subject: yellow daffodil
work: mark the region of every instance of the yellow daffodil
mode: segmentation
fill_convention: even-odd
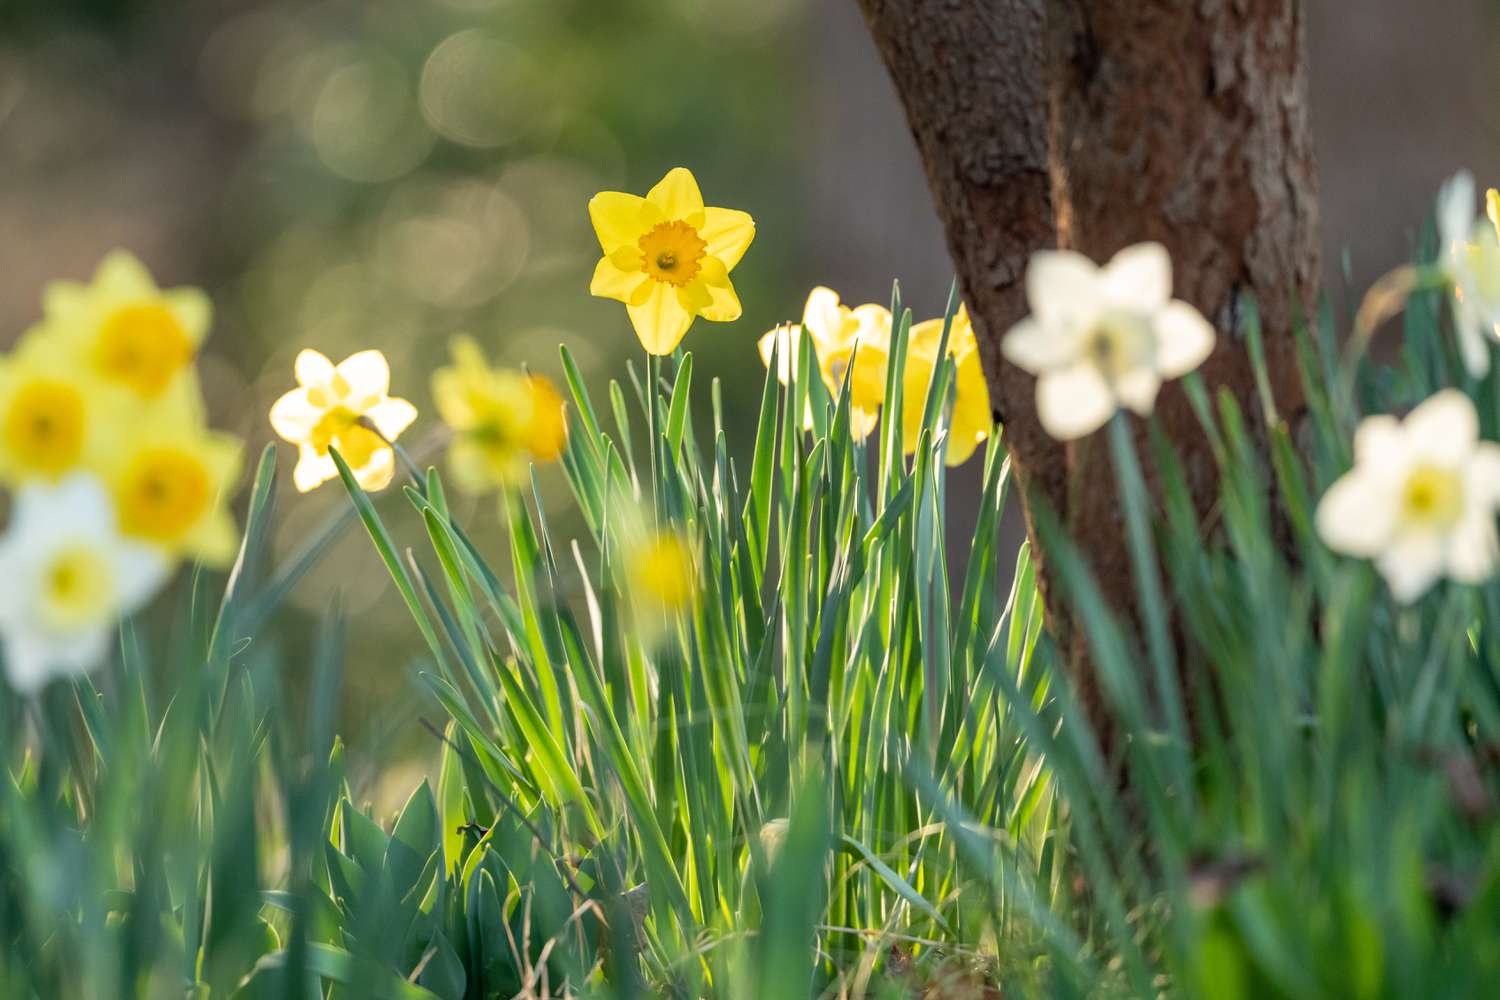
[[[206,429],[197,399],[178,392],[176,399],[151,407],[123,438],[123,445],[108,457],[104,476],[114,502],[121,535],[158,547],[170,556],[188,556],[219,567],[233,559],[238,543],[237,528],[225,504],[242,469],[242,444],[235,436]]]
[[[440,416],[455,433],[449,456],[451,471],[460,488],[476,492],[494,486],[513,484],[525,478],[529,462],[549,463],[559,459],[567,441],[564,403],[553,384],[544,377],[490,366],[478,345],[471,338],[459,337],[450,345],[455,364],[434,371],[431,390]]]
[[[307,492],[338,474],[329,452],[330,446],[337,449],[364,490],[379,490],[390,484],[394,474],[394,454],[390,444],[416,419],[416,409],[409,401],[388,395],[390,377],[389,364],[379,350],[360,351],[336,365],[319,352],[306,348],[296,358],[294,369],[298,387],[281,396],[270,410],[270,422],[278,435],[299,447],[299,460],[293,475],[298,491]]]
[[[990,434],[994,422],[987,385],[979,358],[976,338],[965,306],[961,305],[953,320],[949,335],[948,351],[956,366],[956,389],[952,414],[948,422],[948,440],[945,461],[950,466],[962,465]],[[943,319],[939,318],[916,324],[911,329],[903,382],[903,447],[908,454],[915,450],[921,427],[921,421],[942,335]]]
[[[211,322],[211,306],[208,297],[195,288],[159,289],[146,268],[131,254],[117,250],[104,258],[90,283],[54,282],[44,291],[44,323],[34,334],[65,343],[76,362],[110,383],[124,387],[146,401],[162,397],[179,377],[192,378],[192,363]]]
[[[651,354],[666,355],[675,349],[697,315],[712,321],[733,321],[741,315],[741,306],[729,276],[754,237],[754,221],[743,211],[705,206],[697,182],[689,170],[679,167],[671,170],[644,198],[623,192],[600,192],[589,202],[589,212],[604,255],[596,267],[590,289],[593,295],[623,301],[642,346]]]
[[[36,338],[27,338],[13,354],[0,361],[0,480],[12,486],[36,479],[54,481],[79,468],[94,466],[107,452],[130,406],[130,400],[54,349],[55,345]]]
[[[626,574],[631,596],[639,602],[643,610],[655,611],[662,610],[673,613],[689,610],[696,603],[697,591],[696,564],[691,544],[676,532],[662,531],[648,534],[631,546],[626,558]]]
[[[837,396],[852,358],[855,369],[849,373],[852,432],[857,440],[862,440],[874,427],[883,401],[891,325],[890,312],[877,304],[866,304],[851,308],[841,303],[838,293],[826,287],[817,287],[808,295],[801,325],[788,324],[769,331],[761,337],[758,346],[764,365],[771,366],[773,351],[777,354],[777,378],[786,385],[796,362],[802,331],[806,330],[814,346],[821,375],[830,393]]]

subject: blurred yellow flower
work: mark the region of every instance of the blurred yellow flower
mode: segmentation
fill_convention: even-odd
[[[63,281],[51,283],[44,292],[44,322],[31,336],[57,337],[76,361],[107,381],[129,389],[144,400],[160,398],[179,377],[192,377],[192,363],[211,322],[211,304],[206,295],[196,288],[159,289],[143,264],[127,251],[114,251],[104,258],[90,283]]]
[[[242,444],[235,436],[207,429],[197,397],[183,393],[151,408],[130,429],[122,447],[112,452],[106,464],[105,478],[114,502],[121,535],[156,546],[172,556],[185,555],[219,567],[233,559],[238,545],[238,531],[226,504],[242,468]]]
[[[674,532],[656,532],[633,546],[627,557],[627,579],[631,595],[647,609],[677,612],[690,609],[697,599],[697,577],[692,547],[686,539]]]
[[[948,351],[956,366],[956,390],[949,424],[946,464],[956,466],[965,462],[989,435],[994,423],[987,385],[980,362],[975,336],[966,306],[961,305],[953,319],[949,335]],[[932,375],[936,362],[944,320],[939,318],[915,324],[911,330],[903,382],[903,448],[908,455],[915,450]]]
[[[298,387],[281,396],[271,408],[269,417],[276,434],[299,447],[299,460],[294,472],[294,484],[303,493],[338,475],[328,448],[335,447],[353,472],[358,484],[366,490],[379,490],[390,484],[394,474],[394,454],[390,444],[416,419],[416,408],[404,399],[388,396],[390,372],[385,356],[378,350],[360,351],[336,365],[316,350],[304,349],[296,358],[294,369]]]
[[[705,206],[697,183],[691,171],[680,167],[672,169],[644,198],[623,192],[600,192],[589,202],[589,212],[604,255],[597,265],[590,287],[592,295],[623,301],[642,346],[651,354],[666,355],[675,349],[697,315],[712,321],[733,321],[741,315],[741,306],[729,276],[754,237],[754,220],[743,211]]]
[[[126,399],[86,371],[73,364],[43,341],[29,337],[13,354],[0,361],[0,480],[12,487],[34,479],[57,480],[73,470],[96,463],[109,449],[109,443],[119,426]]]
[[[551,382],[544,377],[492,367],[471,337],[457,337],[450,347],[455,364],[435,370],[432,377],[432,392],[439,415],[455,434],[448,454],[452,473],[459,487],[474,492],[523,480],[530,461],[546,463],[558,460],[568,440],[564,402]]]
[[[837,396],[852,357],[855,366],[849,377],[852,431],[856,440],[862,440],[874,427],[883,401],[891,325],[890,312],[877,304],[866,304],[851,308],[841,303],[838,293],[826,287],[816,287],[809,295],[805,305],[801,326],[785,325],[769,331],[761,337],[758,345],[763,363],[770,367],[774,350],[777,356],[777,378],[786,385],[796,363],[801,331],[805,329],[813,343],[822,377],[831,394]]]

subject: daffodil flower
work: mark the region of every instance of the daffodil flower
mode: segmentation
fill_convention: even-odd
[[[122,535],[159,548],[171,557],[188,556],[213,566],[223,566],[234,558],[239,540],[235,522],[226,505],[242,469],[243,445],[235,436],[207,429],[197,396],[178,391],[167,400],[146,409],[105,463],[105,479],[115,504]]]
[[[116,621],[142,607],[166,580],[170,565],[160,550],[120,537],[108,494],[95,476],[78,472],[57,484],[31,483],[15,492],[9,528],[0,541],[0,629],[6,673],[12,687],[25,695],[40,690],[53,676],[73,676],[92,670],[107,656]]]
[[[552,383],[545,377],[491,367],[476,342],[461,336],[450,345],[455,364],[434,371],[431,389],[439,415],[455,434],[449,452],[450,468],[459,486],[474,493],[495,486],[511,485],[524,479],[530,462],[549,463],[559,459],[566,445],[567,433],[564,402]]]
[[[112,451],[119,431],[133,416],[135,407],[125,394],[106,384],[87,369],[74,364],[54,343],[28,336],[14,353],[0,361],[0,481],[13,486],[37,479],[55,481],[80,468],[93,467]]]
[[[1080,254],[1068,251],[1042,251],[1033,255],[1026,276],[1026,293],[1032,314],[1012,328],[1001,343],[1002,353],[1012,363],[1037,376],[1036,403],[1041,426],[1056,440],[1083,438],[1105,424],[1121,405],[1142,416],[1150,413],[1163,380],[1179,377],[1198,367],[1214,349],[1215,335],[1212,325],[1189,303],[1171,299],[1171,262],[1164,247],[1149,242],[1122,250],[1102,269]]]
[[[948,351],[957,366],[953,411],[949,419],[945,463],[950,466],[957,466],[968,460],[980,444],[988,438],[994,423],[988,388],[980,362],[976,339],[966,307],[961,305],[953,319],[949,334]],[[903,382],[903,449],[908,455],[916,449],[921,428],[921,422],[941,339],[944,320],[940,318],[915,324],[911,330]]]
[[[883,399],[891,328],[890,310],[874,303],[851,308],[841,303],[838,293],[822,286],[813,289],[805,304],[801,326],[787,324],[766,332],[757,343],[762,361],[768,368],[776,355],[777,376],[782,385],[788,384],[797,362],[802,330],[806,330],[813,343],[821,376],[830,393],[838,394],[851,361],[855,367],[849,372],[851,427],[855,440],[862,440],[874,428]],[[811,426],[811,410],[805,416],[806,426]]]
[[[1493,188],[1487,193],[1488,217],[1475,215],[1475,181],[1465,170],[1446,183],[1439,194],[1437,216],[1442,255],[1440,264],[1453,288],[1453,315],[1459,350],[1466,369],[1473,378],[1483,377],[1490,368],[1489,340],[1500,333],[1500,195]]]
[[[280,397],[270,410],[270,422],[278,435],[299,447],[299,459],[293,474],[297,489],[305,493],[337,475],[337,468],[328,450],[336,447],[364,490],[379,490],[390,484],[394,474],[394,455],[391,444],[416,418],[416,408],[404,399],[389,396],[390,369],[384,355],[378,350],[360,351],[336,365],[319,352],[307,348],[298,354],[293,368],[299,386]]]
[[[696,317],[722,322],[738,319],[742,308],[729,277],[755,235],[753,219],[743,211],[705,206],[697,183],[691,171],[680,167],[673,169],[643,197],[621,192],[600,192],[589,203],[590,216],[604,255],[597,265],[590,286],[591,294],[624,302],[636,333],[647,351],[658,356],[672,353]]]
[[[1362,420],[1354,440],[1355,466],[1330,487],[1318,504],[1315,523],[1320,536],[1329,547],[1344,554],[1373,559],[1397,600],[1407,604],[1420,596],[1440,577],[1475,584],[1492,575],[1498,554],[1495,518],[1500,501],[1500,445],[1479,440],[1477,414],[1468,396],[1450,388],[1433,395],[1402,420],[1383,414]]]
[[[76,362],[108,382],[126,388],[145,401],[163,397],[178,378],[193,378],[192,364],[209,327],[212,313],[210,301],[200,290],[187,287],[161,290],[139,260],[125,251],[114,251],[104,258],[90,283],[54,282],[44,290],[44,323],[31,335],[56,338],[67,346]]]
[[[685,537],[671,530],[645,534],[628,547],[626,553],[626,576],[630,593],[644,611],[676,613],[690,610],[697,599],[697,570],[692,547]]]

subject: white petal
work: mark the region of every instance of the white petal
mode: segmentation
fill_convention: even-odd
[[[386,440],[393,441],[415,421],[417,414],[415,406],[407,400],[396,397],[387,397],[368,410],[365,415]]]
[[[7,678],[11,686],[23,697],[38,693],[51,677],[53,670],[49,645],[37,634],[30,630],[12,631],[6,633],[3,643],[4,665]]]
[[[1500,504],[1500,446],[1492,442],[1482,441],[1477,444],[1466,470],[1465,495],[1469,503],[1484,510],[1488,514],[1492,514],[1496,506]]]
[[[1467,240],[1475,220],[1476,185],[1472,174],[1466,170],[1462,170],[1444,184],[1439,193],[1437,204],[1437,217],[1440,239],[1445,251],[1454,245]]]
[[[1481,325],[1481,318],[1468,300],[1455,299],[1453,311],[1456,338],[1460,354],[1466,370],[1471,377],[1477,379],[1483,378],[1490,369],[1490,355],[1488,339]]]
[[[333,363],[324,355],[314,349],[303,349],[297,356],[294,363],[294,375],[301,386],[325,386],[333,379],[335,370]]]
[[[1165,307],[1170,298],[1172,283],[1171,262],[1168,252],[1160,243],[1149,242],[1127,247],[1116,254],[1099,274],[1105,300],[1112,306],[1150,315]]]
[[[1430,532],[1420,532],[1400,536],[1377,560],[1377,567],[1386,580],[1395,599],[1400,603],[1409,604],[1424,594],[1441,575],[1445,561],[1443,539]]]
[[[89,473],[77,472],[55,485],[40,483],[29,484],[15,493],[10,531],[28,547],[35,547],[50,539],[86,537],[92,538],[112,537],[115,523],[114,510],[109,496],[98,479]]]
[[[276,434],[285,440],[296,443],[306,440],[326,411],[310,403],[308,389],[300,386],[279,397],[269,410],[269,421]]]
[[[1114,393],[1121,403],[1136,413],[1143,416],[1148,415],[1152,412],[1155,400],[1161,385],[1161,379],[1154,370],[1142,367],[1128,372],[1116,378],[1113,387]]]
[[[1007,360],[1030,373],[1039,374],[1047,369],[1071,363],[1078,354],[1078,339],[1071,332],[1047,327],[1034,317],[1026,317],[1012,327],[1002,341],[1001,350]]]
[[[1101,301],[1101,293],[1098,268],[1090,259],[1076,252],[1042,250],[1032,254],[1026,273],[1027,298],[1032,312],[1044,326],[1067,328],[1083,324],[1096,312]]]
[[[73,632],[64,637],[53,637],[47,644],[46,653],[49,658],[48,666],[52,676],[69,677],[81,675],[92,671],[107,659],[115,636],[114,623]]]
[[[119,542],[112,553],[116,577],[116,598],[118,615],[127,616],[142,608],[158,591],[170,575],[171,566],[166,557],[154,548],[126,542]]]
[[[878,345],[883,349],[888,349],[892,325],[891,314],[886,307],[871,303],[867,303],[854,308],[852,313],[857,325],[856,338],[860,343]]]
[[[1448,542],[1447,573],[1450,578],[1464,583],[1482,583],[1492,575],[1500,547],[1492,510],[1475,508],[1470,510],[1455,528]]]
[[[1086,363],[1078,363],[1065,368],[1049,370],[1038,377],[1036,391],[1036,401],[1039,419],[1047,433],[1057,440],[1071,440],[1088,435],[1108,421],[1117,408],[1115,397],[1096,366]]]
[[[1181,300],[1172,300],[1154,316],[1154,330],[1157,340],[1156,368],[1165,378],[1177,378],[1194,370],[1205,361],[1214,349],[1216,336],[1214,327],[1194,306]]]
[[[1466,395],[1454,388],[1438,391],[1410,412],[1401,425],[1410,453],[1415,460],[1424,460],[1454,467],[1465,461],[1472,453],[1478,434],[1478,420],[1473,404]]]
[[[338,364],[335,370],[349,386],[350,396],[356,399],[377,399],[386,395],[389,389],[390,373],[388,362],[381,351],[373,349],[357,352]]]
[[[842,318],[839,295],[831,289],[820,286],[811,290],[805,305],[803,317],[803,325],[817,343],[834,344],[839,341],[842,324]]]
[[[389,447],[380,447],[373,452],[368,462],[362,467],[354,471],[357,483],[368,492],[374,492],[386,488],[394,478],[394,451]]]
[[[294,471],[294,485],[299,492],[308,492],[322,483],[334,478],[338,475],[337,467],[331,456],[326,454],[320,455],[309,445],[303,445],[299,451],[299,459]]]
[[[773,353],[776,361],[778,381],[784,385],[789,384],[797,359],[797,354],[801,339],[801,327],[794,324],[778,327],[764,334],[758,342],[758,348],[763,364],[768,368],[772,365]]]
[[[1390,543],[1396,520],[1397,499],[1383,480],[1363,473],[1358,468],[1337,480],[1320,499],[1314,516],[1318,535],[1328,547],[1343,554],[1367,558],[1379,555]]]
[[[1359,425],[1354,436],[1354,456],[1357,466],[1383,471],[1393,479],[1404,475],[1409,459],[1406,437],[1398,420],[1390,415],[1382,414],[1365,418]]]

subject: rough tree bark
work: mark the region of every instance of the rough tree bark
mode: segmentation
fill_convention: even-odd
[[[1032,250],[1054,245],[1076,249],[1101,262],[1125,246],[1148,239],[1163,242],[1174,260],[1175,292],[1215,322],[1221,337],[1202,374],[1211,387],[1227,387],[1252,412],[1253,381],[1243,343],[1239,303],[1253,293],[1261,309],[1273,390],[1285,415],[1302,405],[1290,333],[1295,310],[1311,300],[1318,274],[1314,169],[1306,100],[1305,27],[1300,0],[857,0],[907,113],[975,327],[997,419],[1002,422],[1035,543],[1035,506],[1045,503],[1079,542],[1109,600],[1128,617],[1133,613],[1134,589],[1105,447],[1087,441],[1059,447],[1040,429],[1033,404],[1034,380],[1001,358],[998,341],[1025,312],[1023,271]],[[1168,385],[1158,402],[1158,417],[1182,454],[1201,510],[1214,491],[1213,458],[1179,388]],[[1050,627],[1074,668],[1077,693],[1098,726],[1105,726],[1085,645],[1055,593],[1044,552],[1038,548]]]

